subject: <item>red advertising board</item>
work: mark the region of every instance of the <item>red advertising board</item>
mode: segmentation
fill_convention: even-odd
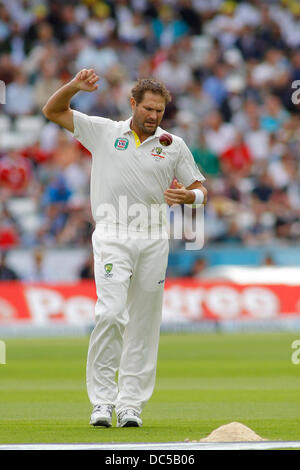
[[[270,319],[287,316],[300,316],[300,286],[278,285],[271,285],[235,284],[228,282],[204,282],[194,279],[166,279],[163,310],[163,322],[196,322],[206,320]],[[0,325],[6,325],[20,323],[28,323],[36,325],[62,324],[79,325],[90,324],[94,318],[94,307],[96,299],[96,291],[94,281],[81,281],[73,284],[38,284],[14,282],[0,282]]]

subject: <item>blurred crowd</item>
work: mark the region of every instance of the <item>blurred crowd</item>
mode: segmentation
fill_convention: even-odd
[[[300,78],[300,3],[296,1],[148,0],[82,1],[2,0],[0,7],[0,79],[6,84],[6,104],[0,104],[0,247],[25,246],[75,246],[89,244],[93,227],[89,202],[90,153],[66,131],[47,121],[40,112],[49,96],[82,68],[94,68],[101,77],[98,90],[93,93],[78,93],[72,101],[72,107],[85,113],[122,120],[130,117],[129,96],[136,78],[153,76],[165,82],[172,93],[172,101],[167,107],[162,127],[182,137],[190,148],[197,164],[206,177],[209,198],[205,211],[205,243],[241,243],[245,245],[296,243],[300,235],[300,109],[297,94],[297,82]],[[39,116],[43,125],[30,142],[17,138],[17,122],[20,117]],[[1,144],[1,120],[9,117],[9,132],[13,137]],[[23,203],[21,214],[16,201]]]

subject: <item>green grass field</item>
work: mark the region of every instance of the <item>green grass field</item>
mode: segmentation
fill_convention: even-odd
[[[144,423],[143,428],[93,428],[88,424],[91,410],[85,387],[85,366],[88,338],[13,339],[6,340],[6,365],[0,365],[0,443],[34,443],[159,442],[191,440],[199,440],[221,425],[236,421],[242,422],[263,437],[272,440],[300,440],[300,365],[293,365],[291,361],[291,344],[300,334],[275,333],[270,334],[161,334],[156,389],[142,416]]]

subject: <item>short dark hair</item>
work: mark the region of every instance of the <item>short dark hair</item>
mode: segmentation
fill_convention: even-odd
[[[158,80],[153,78],[142,78],[144,79],[139,79],[135,86],[132,88],[131,93],[137,104],[138,104],[143,100],[145,92],[148,91],[162,95],[165,99],[166,106],[171,100],[171,95],[169,91],[166,87],[165,84]]]

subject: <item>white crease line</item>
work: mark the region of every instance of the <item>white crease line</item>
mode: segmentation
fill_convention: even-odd
[[[14,444],[0,445],[0,451],[3,450],[105,450],[109,451],[122,450],[133,450],[137,451],[144,450],[184,450],[192,450],[194,451],[201,450],[258,450],[279,449],[290,448],[300,449],[300,441],[266,441],[262,442],[252,442],[200,443],[176,443],[172,442],[168,443],[140,443],[118,444],[63,444]]]

